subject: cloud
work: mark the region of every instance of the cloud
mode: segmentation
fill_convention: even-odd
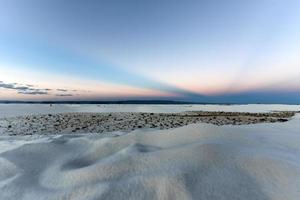
[[[79,94],[72,94],[70,93],[85,92],[92,92],[89,90],[85,90],[69,89],[63,89],[59,88],[55,90],[59,92],[54,96],[57,96],[64,97],[77,95]]]
[[[2,81],[0,81],[0,88],[16,90],[19,94],[39,95],[47,95],[48,93],[47,91],[51,89],[42,89],[38,88],[30,87],[32,85],[25,85],[17,83],[5,83]]]
[[[65,89],[55,89],[58,91],[63,92],[67,92],[69,90]]]
[[[9,84],[3,83],[1,80],[0,84],[0,88],[10,89],[14,89],[14,84]]]
[[[88,90],[64,89],[60,88],[55,89],[45,88],[39,88],[33,85],[16,83],[6,83],[2,81],[0,81],[0,88],[12,90],[16,90],[18,94],[33,95],[53,95],[61,97],[64,97],[73,96],[77,94],[72,94],[70,93],[77,92],[92,92]],[[55,92],[56,90],[57,92],[57,93]],[[52,91],[54,92],[49,92]]]
[[[18,91],[19,94],[23,94],[36,95],[46,95],[49,94],[45,91],[39,90],[30,91],[32,90],[26,90],[28,91],[24,90],[26,91]]]
[[[29,90],[31,88],[24,86],[18,86],[16,87],[15,85],[14,89],[19,90]]]
[[[61,97],[74,96],[72,94],[57,94],[55,95]]]

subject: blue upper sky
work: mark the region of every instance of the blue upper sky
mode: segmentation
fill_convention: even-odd
[[[96,0],[0,0],[0,100],[65,100],[138,99],[167,99],[209,102],[262,103],[300,103],[300,0],[253,0],[249,1],[231,0],[200,0],[196,1],[186,0],[179,1],[167,0]]]

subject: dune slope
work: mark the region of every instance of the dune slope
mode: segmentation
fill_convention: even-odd
[[[285,128],[284,123],[267,124],[238,126],[216,126],[208,124],[194,124],[174,129],[149,131],[137,130],[122,136],[102,138],[98,136],[86,135],[65,135],[41,141],[17,145],[0,154],[0,199],[73,199],[77,200],[96,199],[214,199],[222,200],[247,199],[276,199],[280,200],[284,199],[295,200],[300,198],[300,139],[296,131]],[[22,140],[21,136],[18,140]]]

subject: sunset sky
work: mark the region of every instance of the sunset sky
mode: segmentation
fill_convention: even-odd
[[[300,103],[300,0],[200,0],[196,1],[186,0],[102,0],[0,0],[0,100],[115,100],[138,99],[162,99],[206,102],[241,103]]]

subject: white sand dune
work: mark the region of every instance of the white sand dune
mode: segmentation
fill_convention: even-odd
[[[46,140],[22,143],[4,151],[0,155],[0,199],[14,200],[19,199],[33,200],[38,199],[73,199],[77,200],[96,199],[213,199],[223,200],[246,199],[284,200],[282,199],[296,200],[300,199],[300,143],[299,126],[299,118],[286,123],[264,124],[245,126],[217,126],[205,124],[190,125],[185,127],[161,131],[156,130],[150,131],[139,130],[117,137],[102,138],[98,136],[84,135],[66,135]],[[20,136],[17,140],[24,140]],[[0,140],[0,144],[6,140]]]

